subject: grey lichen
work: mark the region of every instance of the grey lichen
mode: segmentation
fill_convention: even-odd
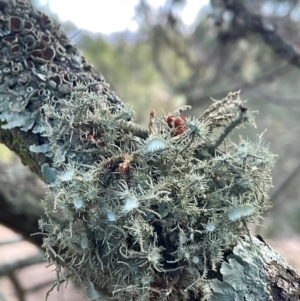
[[[79,82],[86,83],[85,90],[97,93],[107,104],[123,106],[123,104],[115,93],[110,91],[102,75],[98,75],[92,72],[91,66],[86,62],[84,58],[61,30],[58,23],[49,19],[45,14],[35,10],[27,0],[7,1],[0,1],[0,124],[6,123],[2,126],[0,137],[8,137],[4,130],[14,130],[14,136],[10,140],[9,146],[19,153],[23,162],[30,165],[31,169],[37,172],[38,162],[51,161],[37,153],[27,155],[22,149],[23,142],[19,141],[19,136],[24,136],[21,131],[32,132],[38,135],[28,137],[33,139],[26,139],[37,145],[48,143],[47,138],[42,137],[49,132],[50,122],[44,119],[42,106],[47,103],[53,105],[55,104],[58,109],[70,101],[73,89]],[[79,58],[83,66],[73,66],[74,57]]]
[[[223,277],[222,281],[215,279],[209,282],[213,291],[213,295],[210,300],[213,301],[225,301],[229,300],[242,301],[252,301],[260,300],[262,301],[273,300],[270,294],[270,289],[268,289],[269,277],[267,270],[264,266],[272,261],[278,261],[284,268],[288,264],[273,250],[265,244],[254,237],[255,249],[253,247],[249,238],[245,237],[245,240],[241,240],[233,250],[233,254],[229,255],[222,264],[220,271]]]
[[[34,143],[28,148],[33,152],[40,152],[49,156],[49,162],[42,165],[42,175],[49,185],[50,193],[43,203],[48,218],[40,221],[40,229],[45,232],[44,245],[49,262],[55,265],[59,282],[71,275],[75,280],[87,282],[89,295],[95,300],[99,297],[94,287],[106,287],[111,297],[121,300],[192,300],[197,297],[208,300],[213,291],[220,293],[230,290],[239,295],[239,290],[248,293],[242,284],[235,286],[209,281],[208,271],[217,269],[224,260],[224,252],[240,240],[240,236],[248,232],[247,224],[258,220],[269,206],[268,193],[271,184],[271,170],[275,159],[259,136],[256,143],[244,140],[234,143],[227,138],[233,129],[244,124],[254,124],[253,113],[248,111],[238,92],[229,94],[226,98],[216,102],[199,118],[181,117],[181,110],[162,118],[148,131],[133,123],[134,111],[120,101],[100,76],[90,73],[90,66],[60,30],[59,26],[42,13],[34,11],[25,1],[17,0],[14,4],[6,2],[0,6],[2,13],[0,24],[2,29],[0,71],[0,117],[7,122],[1,127],[9,129],[17,127],[24,131],[32,132],[40,143]],[[241,264],[236,255],[224,264],[222,272],[225,278],[236,277],[244,272],[246,265]],[[259,291],[264,291],[264,279],[260,278]],[[238,269],[231,277],[232,266]],[[19,45],[18,49],[12,49],[10,44]],[[66,274],[62,273],[62,267],[66,267]]]
[[[80,54],[74,45],[71,45],[65,34],[61,31],[59,24],[51,20],[41,12],[34,10],[28,2],[19,0],[19,1],[1,1],[0,24],[2,32],[0,44],[0,53],[1,57],[0,64],[0,111],[9,111],[9,116],[2,113],[1,118],[8,121],[5,128],[10,129],[16,126],[22,126],[22,130],[27,131],[31,129],[34,123],[39,123],[31,118],[30,122],[28,113],[35,113],[40,109],[38,100],[42,99],[44,103],[49,102],[59,102],[68,101],[71,97],[73,87],[77,81],[84,82],[89,85],[89,89],[104,94],[109,102],[122,105],[117,96],[106,88],[107,86],[100,76],[84,71],[85,60]],[[40,134],[44,133],[44,127],[39,127]]]
[[[55,168],[51,168],[48,163],[46,163],[42,165],[41,170],[45,180],[51,187],[52,183],[54,186],[57,176],[57,172]]]

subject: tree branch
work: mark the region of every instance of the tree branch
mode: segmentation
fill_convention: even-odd
[[[290,64],[300,69],[300,57],[299,53],[295,50],[293,46],[288,44],[276,33],[274,29],[265,24],[263,20],[260,16],[250,13],[244,6],[242,1],[222,0],[226,9],[232,11],[235,16],[240,19],[243,24],[244,28],[260,35],[266,44],[270,46],[273,51],[277,54],[284,60],[285,60]]]
[[[15,159],[13,165],[10,161],[9,163],[0,162],[0,223],[15,231],[23,236],[23,238],[34,244],[41,249],[42,241],[42,236],[32,236],[30,235],[39,231],[38,224],[38,220],[43,216],[45,216],[44,212],[40,204],[40,200],[45,196],[46,191],[41,182],[37,181],[37,176]]]
[[[235,91],[239,90],[243,91],[255,88],[266,83],[271,82],[277,77],[283,76],[284,75],[288,73],[291,69],[289,65],[284,65],[275,69],[268,73],[261,76],[259,76],[252,81],[250,82],[243,82],[239,84],[240,85],[234,87],[230,87],[230,91]],[[213,93],[210,95],[206,95],[199,97],[195,97],[189,100],[189,104],[193,105],[193,103],[203,103],[209,99],[210,97],[214,99],[219,99],[223,97],[227,92],[228,90],[224,91],[218,92],[217,93]],[[281,102],[277,102],[275,103],[279,105],[283,105],[287,102],[282,101]],[[270,99],[270,103],[275,101]]]
[[[38,231],[38,221],[44,214],[42,209],[37,206],[32,204],[27,203],[23,202],[25,207],[32,212],[22,212],[16,209],[13,203],[9,200],[0,192],[0,223],[15,231],[22,234],[25,239],[34,244],[40,248],[42,244],[42,236],[30,236]]]
[[[209,108],[200,119],[170,115],[160,121],[158,133],[150,133],[132,122],[134,112],[112,93],[102,78],[94,74],[84,58],[61,31],[59,25],[40,12],[36,12],[25,0],[12,2],[0,1],[3,23],[0,39],[0,118],[3,122],[1,130],[9,146],[15,147],[27,164],[49,184],[49,193],[43,201],[46,217],[40,220],[40,227],[46,234],[43,243],[49,262],[55,265],[57,284],[71,276],[86,284],[89,296],[94,300],[100,298],[96,288],[106,286],[111,297],[121,300],[153,300],[162,299],[195,301],[201,298],[213,301],[238,300],[237,296],[254,299],[263,298],[267,300],[294,300],[300,295],[299,277],[278,254],[257,240],[243,237],[248,223],[257,221],[269,205],[266,195],[271,185],[270,177],[274,156],[262,145],[256,147],[248,142],[237,148],[233,143],[226,154],[212,156],[206,151],[210,142],[221,143],[231,129],[240,123],[239,110],[251,117],[238,93],[232,93]],[[225,128],[229,124],[228,130],[218,138],[213,128]],[[12,210],[11,205],[2,201],[0,211]],[[196,150],[205,158],[201,161],[195,155]],[[67,271],[65,275],[61,270],[64,266]]]

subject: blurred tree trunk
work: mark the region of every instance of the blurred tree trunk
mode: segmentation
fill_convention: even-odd
[[[84,89],[86,93],[95,93],[104,98],[111,110],[116,110],[124,105],[119,98],[111,91],[105,83],[102,76],[93,73],[92,68],[64,34],[57,23],[48,19],[43,13],[34,10],[26,0],[9,1],[0,0],[1,47],[0,52],[0,119],[2,120],[0,130],[0,140],[19,155],[23,163],[29,166],[31,170],[47,183],[52,183],[53,150],[49,147],[49,141],[45,134],[45,128],[50,129],[52,120],[44,118],[44,110],[49,102],[56,103],[55,114],[64,114],[68,109],[65,99],[71,100],[75,89]],[[211,300],[236,300],[232,296],[238,296],[236,282],[240,281],[241,286],[250,287],[254,290],[258,287],[264,290],[260,293],[270,296],[270,300],[299,300],[300,294],[300,276],[293,270],[272,250],[264,242],[254,239],[254,246],[253,250],[246,238],[245,243],[234,246],[224,254],[225,262],[215,271],[208,271],[208,279],[212,280],[211,288],[214,294]],[[40,206],[36,204],[29,210],[17,209],[4,194],[0,194],[0,222],[5,224],[29,238],[30,232],[38,232],[37,220],[42,214]],[[140,139],[145,139],[148,135],[148,131],[134,124],[129,117],[125,117],[120,122],[123,132],[131,132]],[[67,152],[62,146],[55,149],[55,156],[64,157]],[[268,276],[267,283],[258,285],[261,272],[266,272]],[[228,276],[228,270],[239,267],[243,272],[233,271],[238,278]],[[95,139],[88,133],[76,139]],[[85,88],[77,85],[79,81],[86,83]],[[70,119],[69,127],[77,134]],[[86,154],[78,163],[85,164]],[[24,202],[24,206],[28,208],[29,204]],[[101,142],[94,141],[102,147]],[[35,243],[41,243],[39,238]],[[95,163],[98,158],[93,158]],[[246,258],[241,255],[246,253]]]

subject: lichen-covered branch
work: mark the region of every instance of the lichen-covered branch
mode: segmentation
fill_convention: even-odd
[[[38,146],[46,143],[47,139],[43,134],[47,125],[42,123],[43,115],[41,101],[45,103],[49,102],[56,103],[56,107],[64,108],[66,99],[70,99],[74,86],[78,81],[86,83],[86,89],[100,94],[105,98],[107,103],[122,106],[120,99],[112,92],[105,83],[102,75],[97,75],[92,72],[92,66],[88,64],[76,48],[61,30],[59,24],[51,20],[44,14],[32,8],[28,1],[4,1],[0,2],[1,15],[0,20],[0,35],[1,39],[0,62],[0,118],[0,141],[4,141],[7,146],[19,155],[23,163],[42,178],[40,166],[49,161],[46,152],[33,151],[28,152],[29,146]],[[2,125],[5,120],[6,124]]]
[[[264,144],[261,135],[256,143],[245,140],[233,142],[227,137],[238,125],[254,124],[253,113],[247,110],[238,91],[216,101],[198,118],[183,117],[180,110],[151,122],[150,132],[133,123],[134,112],[109,90],[103,78],[95,75],[83,57],[61,31],[57,23],[50,21],[44,14],[37,12],[24,0],[0,1],[2,14],[0,62],[1,75],[0,88],[0,115],[3,129],[11,131],[19,127],[17,140],[24,141],[22,152],[38,154],[39,158],[26,155],[31,166],[42,167],[39,173],[49,186],[49,193],[43,201],[46,216],[38,223],[44,235],[43,243],[49,262],[55,266],[59,284],[70,276],[76,280],[86,283],[87,291],[92,300],[99,300],[98,287],[105,287],[109,298],[128,301],[139,300],[273,300],[283,292],[280,288],[273,296],[272,276],[262,270],[268,262],[262,253],[262,248],[256,240],[249,244],[247,237],[249,223],[258,221],[269,206],[268,192],[272,184],[271,173],[275,157]],[[300,289],[290,287],[288,300],[294,300]],[[280,267],[282,263],[270,250],[269,254]]]
[[[222,281],[215,279],[210,282],[210,286],[214,292],[214,296],[211,299],[211,301],[237,300],[252,300],[248,297],[253,295],[253,282],[255,278],[255,300],[281,300],[286,301],[299,300],[300,293],[299,290],[300,276],[288,266],[284,259],[267,244],[265,242],[254,237],[254,242],[255,248],[251,247],[250,239],[241,240],[226,257],[226,261],[222,263],[220,270],[222,277]]]

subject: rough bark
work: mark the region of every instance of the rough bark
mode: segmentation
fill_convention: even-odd
[[[152,121],[149,132],[130,121],[133,115],[115,94],[109,90],[102,76],[93,74],[91,67],[63,33],[57,23],[49,20],[43,13],[35,11],[26,0],[7,1],[0,0],[1,47],[0,54],[0,117],[2,124],[0,131],[0,140],[20,155],[23,163],[48,183],[53,194],[54,202],[46,201],[44,207],[49,220],[42,222],[42,228],[49,232],[44,242],[49,260],[56,265],[58,273],[61,266],[67,266],[72,275],[87,282],[90,295],[94,301],[99,297],[93,284],[101,285],[97,279],[106,279],[101,274],[101,266],[111,250],[100,253],[106,241],[114,235],[113,231],[125,232],[126,226],[133,234],[138,225],[144,225],[145,220],[139,220],[140,224],[124,224],[123,230],[114,229],[103,238],[97,228],[93,229],[93,215],[102,210],[91,202],[89,210],[80,211],[84,206],[83,200],[76,195],[83,192],[87,199],[98,193],[102,183],[123,183],[128,191],[112,191],[119,186],[108,186],[107,195],[126,194],[122,214],[134,210],[139,204],[130,194],[129,186],[134,172],[148,160],[153,165],[156,157],[149,154],[166,148],[166,143],[179,143],[180,151],[170,152],[174,156],[172,160],[166,158],[166,172],[172,169],[174,173],[188,173],[188,170],[178,172],[175,165],[185,153],[198,160],[216,155],[216,151],[233,127],[247,120],[247,109],[236,99],[232,102],[232,95],[211,107],[201,118],[210,123],[211,128],[230,123],[215,144],[196,146],[196,131],[204,131],[204,127],[196,120],[186,120],[176,115],[169,116],[166,124],[171,130],[165,134],[169,140],[165,140],[157,134],[151,141],[146,138],[155,131]],[[189,268],[178,267],[162,250],[168,248],[170,253],[178,248],[170,237],[165,238],[164,229],[158,224],[155,229],[154,243],[147,246],[151,252],[147,256],[143,249],[126,249],[122,243],[119,247],[119,253],[127,263],[117,267],[114,271],[118,276],[114,292],[128,300],[140,296],[147,300],[156,300],[160,297],[172,300],[196,300],[203,298],[214,301],[239,300],[253,300],[254,296],[263,300],[300,300],[299,275],[289,267],[281,257],[263,242],[238,235],[241,228],[236,222],[231,246],[221,255],[217,253],[207,259],[205,244],[202,258],[194,256]],[[117,289],[120,281],[131,283],[137,273],[127,274],[132,266],[136,266],[137,272],[142,267],[156,277],[154,282],[147,274],[137,280],[143,283]],[[215,112],[221,105],[229,109],[229,105],[237,106],[237,110],[224,115]],[[222,175],[212,174],[209,184],[222,187]],[[138,150],[145,143],[149,158],[140,160],[144,153],[128,152],[132,148]],[[158,165],[146,174],[149,183],[157,178]],[[107,211],[107,222],[114,222],[117,218],[114,213]],[[169,186],[154,198],[167,198]],[[207,264],[198,272],[194,265],[201,260]],[[239,158],[247,158],[247,149],[242,145]],[[182,235],[183,245],[195,238],[191,234],[190,239]],[[131,236],[123,244],[135,245]],[[167,257],[165,261],[167,268],[159,264],[163,256]],[[167,244],[163,248],[155,245],[165,240]],[[109,292],[115,279],[111,278],[108,283]],[[138,261],[133,258],[133,253],[141,255]],[[114,257],[108,262],[108,266],[114,263]],[[159,215],[152,206],[152,213]],[[214,231],[209,224],[207,231]],[[151,233],[152,229],[140,229]],[[235,221],[237,217],[231,216],[231,221]],[[114,156],[108,155],[116,149]],[[237,213],[246,217],[248,213]],[[226,243],[230,240],[227,232]],[[61,200],[58,195],[66,195]],[[203,201],[208,197],[202,194]],[[76,190],[81,184],[82,190]],[[155,118],[153,111],[150,118]],[[113,245],[106,245],[113,250]],[[245,210],[253,210],[248,206]],[[203,152],[205,146],[208,152]],[[200,211],[204,208],[194,208]],[[86,232],[80,232],[83,227]],[[212,243],[209,239],[206,244]]]

